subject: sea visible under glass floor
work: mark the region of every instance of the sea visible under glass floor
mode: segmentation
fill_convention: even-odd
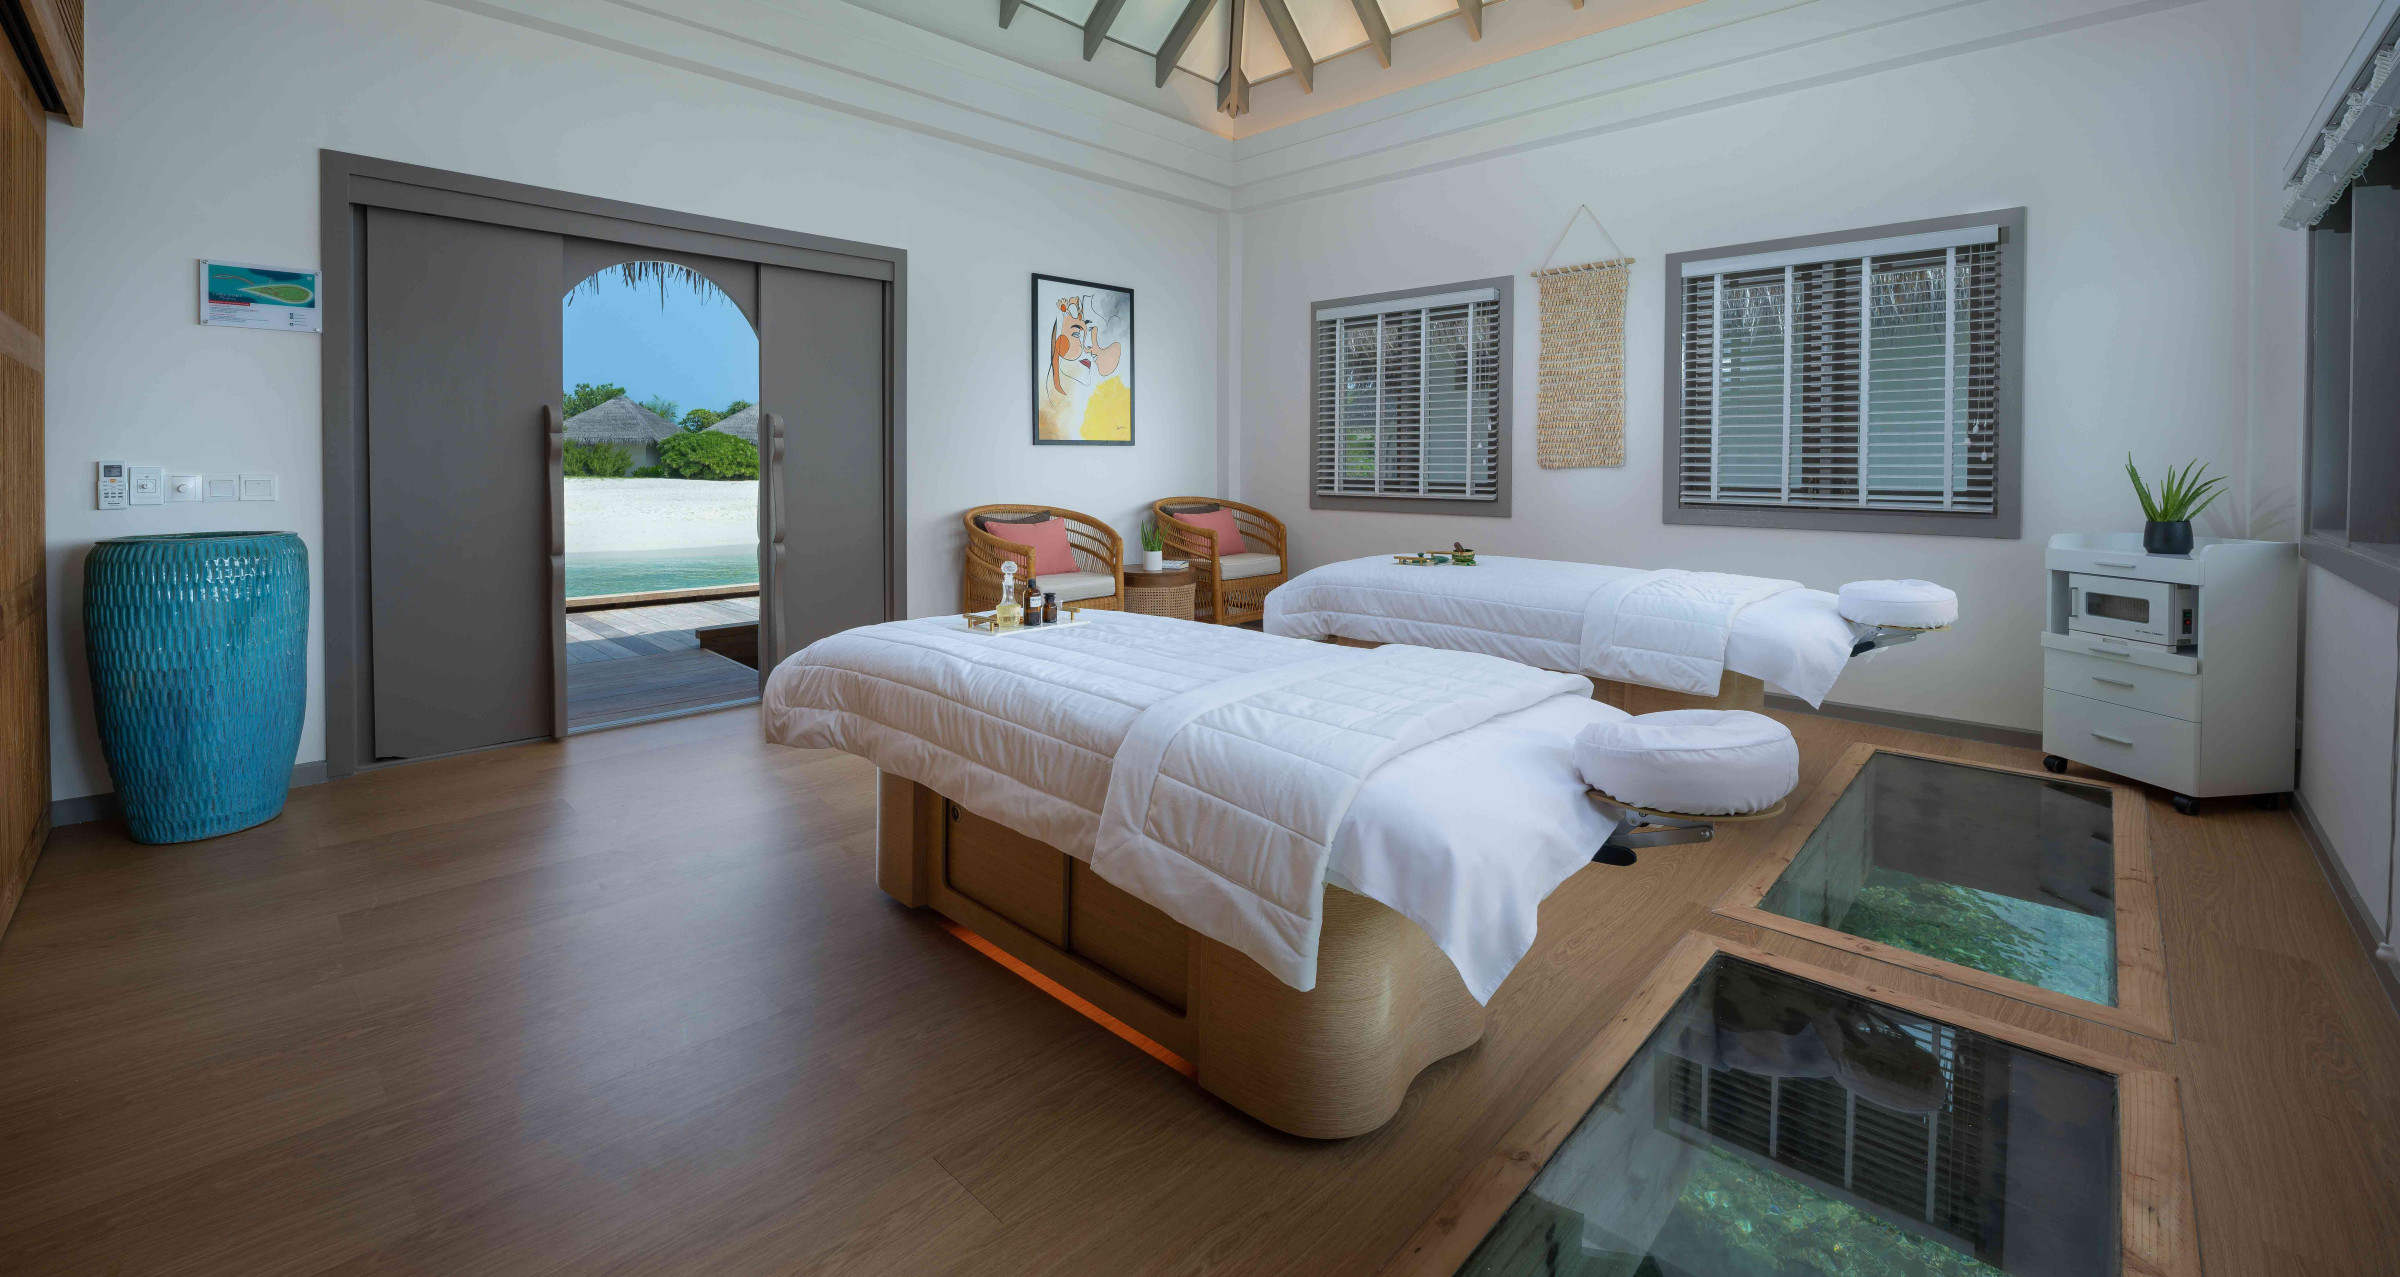
[[[2009,1274],[2027,1277],[2098,1277],[2119,1272],[2118,1077],[1721,953],[1713,957],[1458,1272],[1476,1277],[1881,1277]]]
[[[2125,1002],[2120,985],[2120,792],[2116,787],[1875,750],[1754,904],[1766,926],[1784,918],[2105,1007]],[[2155,934],[2155,917],[2142,919],[2142,935]]]

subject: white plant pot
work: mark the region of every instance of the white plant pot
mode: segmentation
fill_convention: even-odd
[[[1143,550],[1142,555],[1142,567],[1145,572],[1158,572],[1163,570],[1164,550]]]

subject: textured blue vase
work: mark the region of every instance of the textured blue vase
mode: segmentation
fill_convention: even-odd
[[[185,842],[228,833],[272,819],[284,807],[305,708],[309,593],[307,551],[297,533],[229,532],[130,537],[97,542],[86,561],[84,611],[88,660],[103,751],[131,837],[142,843]]]

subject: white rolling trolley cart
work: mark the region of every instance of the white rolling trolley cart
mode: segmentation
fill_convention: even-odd
[[[2043,735],[2047,769],[2060,773],[2071,760],[2169,790],[2178,811],[2193,814],[2201,798],[2242,795],[2272,806],[2295,786],[2299,563],[2295,544],[2198,537],[2189,556],[2147,554],[2138,533],[2081,533],[2053,535],[2045,551],[2049,582],[2044,659]]]

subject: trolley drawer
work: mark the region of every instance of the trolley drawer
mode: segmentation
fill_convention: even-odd
[[[2045,687],[2196,723],[2199,718],[2199,684],[2196,676],[2136,664],[2129,660],[2045,648]]]
[[[2199,726],[2194,722],[2053,689],[2044,690],[2044,749],[2050,753],[2184,794],[2197,793],[2199,773]]]

